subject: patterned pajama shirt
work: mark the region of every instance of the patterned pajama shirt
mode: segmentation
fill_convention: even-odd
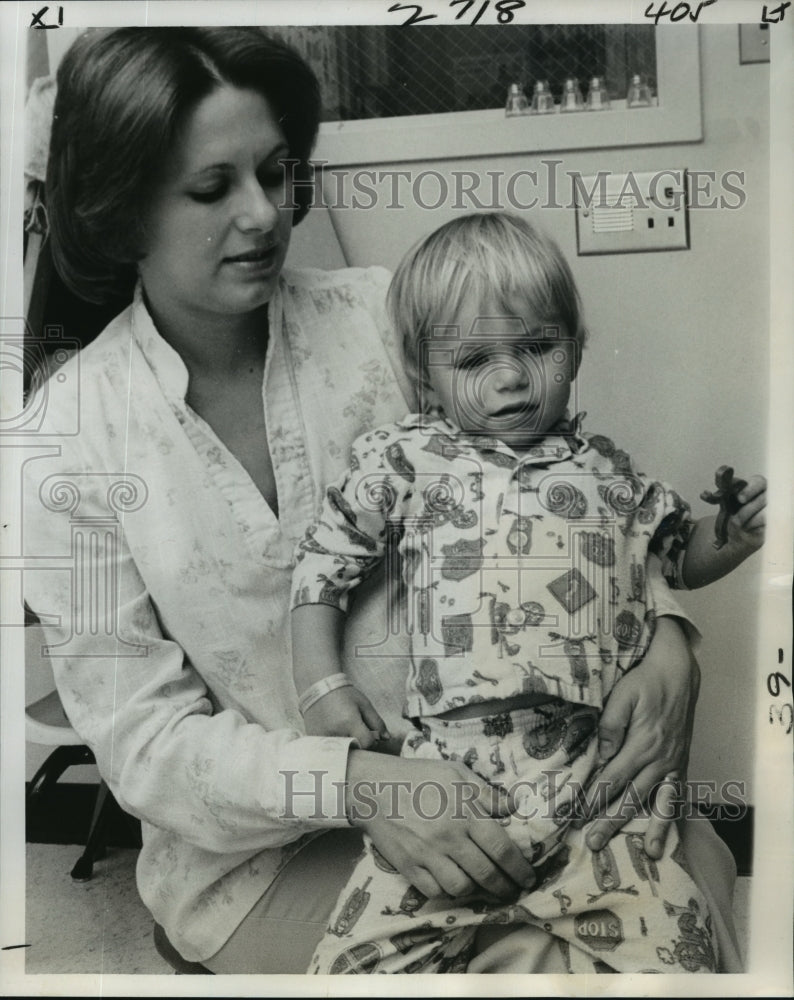
[[[478,927],[488,924],[533,924],[556,938],[570,972],[714,972],[718,961],[708,907],[686,868],[676,831],[671,829],[664,858],[652,862],[642,849],[645,819],[632,821],[600,852],[591,852],[571,823],[577,801],[592,802],[597,790],[597,727],[603,703],[619,678],[642,659],[654,634],[655,610],[644,572],[648,552],[659,554],[669,583],[678,585],[678,564],[692,526],[688,507],[672,489],[635,472],[628,455],[603,436],[581,434],[580,420],[564,421],[522,458],[499,440],[466,434],[444,419],[414,414],[357,439],[348,473],[328,490],[320,518],[301,542],[292,604],[327,603],[346,611],[350,590],[382,560],[398,552],[406,598],[404,625],[413,635],[404,714],[415,726],[403,745],[403,756],[460,761],[488,782],[510,788],[519,807],[504,823],[510,836],[536,868],[539,884],[510,905],[481,899],[427,899],[387,863],[369,841],[308,970],[315,973],[465,972]],[[456,720],[439,717],[455,708],[530,693],[549,699],[531,708]]]

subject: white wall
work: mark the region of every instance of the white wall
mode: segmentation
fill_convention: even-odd
[[[744,473],[766,470],[768,295],[768,65],[739,65],[737,26],[701,27],[701,62],[704,139],[698,143],[555,153],[547,157],[562,160],[558,170],[588,174],[686,167],[691,170],[744,171],[746,202],[740,210],[702,210],[690,212],[690,251],[577,257],[573,211],[537,208],[530,215],[557,240],[574,269],[592,334],[579,381],[579,405],[588,412],[588,425],[614,437],[638,460],[640,468],[669,481],[692,502],[697,514],[715,512],[698,499],[701,490],[712,487],[715,468],[726,462]],[[699,653],[703,679],[690,772],[694,778],[745,780],[751,801],[756,622],[760,561],[758,557],[707,590],[681,598],[700,624],[705,638]],[[410,244],[457,214],[450,206],[428,211],[405,199],[405,209],[334,210],[334,223],[348,261],[356,266],[377,263],[393,268]],[[539,168],[538,157],[514,155],[405,164],[378,164],[378,169],[505,171]],[[544,171],[539,169],[539,203],[545,201]],[[434,197],[428,184],[426,201]]]

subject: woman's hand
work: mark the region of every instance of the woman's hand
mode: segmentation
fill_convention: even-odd
[[[379,852],[428,898],[446,894],[454,898],[482,891],[498,900],[514,899],[520,891],[533,888],[536,878],[532,867],[495,817],[507,815],[510,810],[506,795],[482,780],[459,762],[412,760],[354,750],[350,751],[346,798],[347,814],[352,824],[367,831]]]
[[[685,782],[695,709],[699,688],[700,670],[680,627],[673,618],[659,617],[653,640],[643,660],[615,686],[605,706],[599,729],[599,757],[607,762],[598,780],[610,784],[608,800],[619,806],[593,821],[587,836],[588,847],[597,851],[637,812],[636,803],[647,803],[656,786],[666,778],[671,779],[660,788],[645,836],[645,850],[653,858],[661,857],[669,826],[674,818],[673,803],[679,784]],[[635,794],[629,795],[626,789],[630,782]]]
[[[303,713],[307,735],[318,735],[350,736],[356,739],[362,749],[370,749],[377,742],[390,738],[386,725],[369,700],[363,693],[353,686],[346,686],[329,692]]]

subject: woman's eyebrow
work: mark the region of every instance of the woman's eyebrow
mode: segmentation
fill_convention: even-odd
[[[201,167],[185,175],[187,180],[193,179],[214,171],[227,171],[233,169],[232,163],[219,162]]]
[[[200,167],[186,175],[186,179],[198,177],[206,173],[214,171],[229,171],[235,169],[235,164],[228,161],[221,161]],[[266,154],[261,158],[261,162],[265,162],[275,157],[280,157],[289,154],[289,146],[285,143],[281,143]]]

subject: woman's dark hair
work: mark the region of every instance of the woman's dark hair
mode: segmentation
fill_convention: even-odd
[[[137,274],[135,265],[144,255],[147,210],[180,129],[197,104],[221,85],[258,91],[268,102],[284,134],[292,159],[297,160],[292,178],[307,181],[312,175],[308,160],[316,137],[320,114],[320,91],[314,72],[294,50],[255,27],[166,27],[87,31],[74,42],[59,67],[46,186],[53,258],[60,276],[71,291],[91,303],[131,298]],[[312,201],[312,184],[305,183],[294,186],[294,225],[304,217]]]

